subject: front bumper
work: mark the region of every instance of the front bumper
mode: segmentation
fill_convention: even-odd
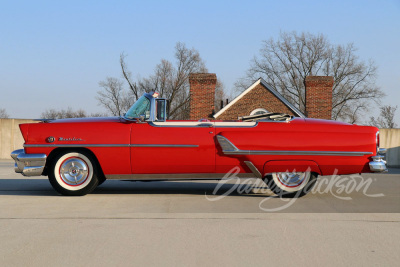
[[[372,161],[368,163],[370,164],[369,165],[371,172],[388,172],[386,165],[387,162],[384,159],[384,155],[381,155],[386,153],[386,149],[380,149],[377,155],[372,157]]]
[[[11,153],[11,157],[15,160],[15,164],[14,169],[16,173],[20,173],[25,176],[38,176],[42,175],[43,172],[45,167],[47,155],[45,154],[25,154],[25,153],[24,149],[18,149],[20,150],[16,150]]]

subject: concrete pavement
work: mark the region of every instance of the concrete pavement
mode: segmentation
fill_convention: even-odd
[[[400,233],[400,177],[398,169],[389,174],[373,174],[363,175],[363,181],[371,181],[369,187],[364,186],[348,194],[342,185],[353,180],[337,180],[336,184],[321,186],[320,190],[297,200],[285,208],[286,201],[273,197],[271,193],[253,190],[247,194],[238,192],[238,188],[228,196],[216,201],[211,201],[206,198],[219,197],[236,186],[234,182],[224,184],[219,192],[212,195],[218,181],[176,182],[156,182],[152,183],[113,181],[107,181],[92,194],[82,197],[63,197],[56,194],[45,177],[26,178],[12,172],[12,161],[0,161],[0,262],[1,266],[86,265],[90,266],[107,265],[124,266],[128,265],[167,266],[231,265],[238,266],[277,264],[284,265],[345,265],[368,266],[376,265],[397,266],[400,259],[399,247]],[[268,211],[281,208],[277,213]]]

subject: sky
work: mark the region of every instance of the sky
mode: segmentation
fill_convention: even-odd
[[[196,48],[205,62],[209,72],[215,73],[229,91],[237,80],[245,75],[251,59],[258,54],[263,40],[279,37],[280,32],[293,31],[325,34],[333,45],[353,43],[358,48],[357,55],[364,61],[373,60],[378,67],[377,85],[386,93],[383,104],[400,105],[400,0],[362,1],[341,0],[331,1],[250,1],[150,1],[72,1],[0,1],[0,108],[5,108],[12,118],[39,118],[43,111],[50,108],[81,108],[90,113],[104,111],[95,98],[100,89],[98,83],[108,76],[121,77],[119,55],[123,52],[128,55],[127,63],[134,76],[147,77],[162,58],[173,60],[174,47],[177,42],[184,42],[188,48]],[[378,106],[372,105],[370,114],[365,117],[378,114]],[[400,126],[400,106],[395,117]]]

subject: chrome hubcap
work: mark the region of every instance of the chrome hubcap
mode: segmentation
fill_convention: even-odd
[[[88,177],[89,173],[87,164],[82,159],[78,158],[70,158],[66,160],[61,164],[59,174],[60,172],[60,176],[64,183],[65,183],[72,186],[76,186],[81,184],[85,182]]]
[[[280,183],[287,187],[296,187],[301,185],[304,181],[307,175],[306,173],[276,173],[277,177]]]

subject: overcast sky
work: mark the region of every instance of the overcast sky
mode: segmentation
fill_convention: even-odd
[[[400,0],[362,1],[341,0],[329,1],[216,1],[140,1],[12,1],[0,1],[0,108],[5,108],[12,118],[38,118],[46,108],[82,108],[90,113],[104,111],[97,103],[95,96],[99,89],[98,82],[109,76],[120,77],[119,54],[124,51],[128,56],[127,62],[134,75],[148,76],[161,58],[173,59],[174,45],[179,41],[198,49],[210,72],[216,73],[227,89],[232,88],[235,81],[244,75],[252,57],[258,53],[262,41],[279,35],[280,31],[307,31],[315,34],[322,33],[334,44],[354,43],[358,49],[358,54],[363,60],[373,59],[378,67],[377,83],[387,95],[383,103],[400,106]],[[397,110],[397,121],[400,125],[400,110]],[[378,108],[371,108],[373,116]]]

